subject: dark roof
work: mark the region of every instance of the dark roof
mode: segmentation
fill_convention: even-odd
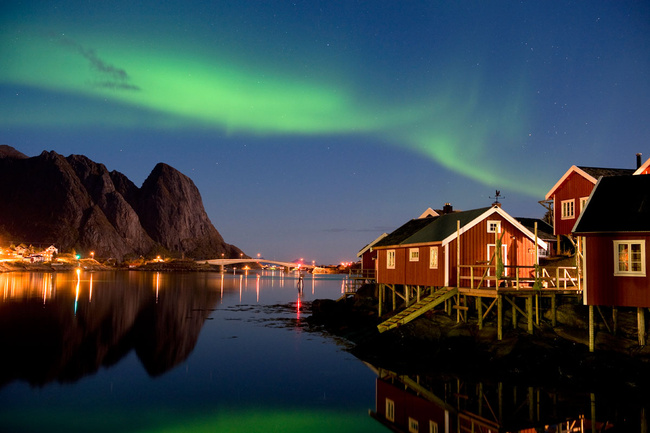
[[[592,167],[588,167],[578,166],[578,168],[582,170],[596,179],[603,177],[631,175],[634,173],[635,169],[624,169],[608,168]]]
[[[442,241],[450,235],[456,232],[457,228],[457,221],[460,221],[460,226],[463,227],[468,223],[472,221],[490,209],[490,207],[454,213],[440,216],[433,222],[402,241],[401,244],[411,244],[427,242],[438,242]]]
[[[440,242],[456,231],[457,225],[456,221],[460,220],[462,227],[469,223],[490,209],[489,207],[469,211],[457,212],[436,217],[431,217],[411,220],[394,231],[375,245],[377,247],[420,243],[427,242]]]
[[[537,221],[537,232],[539,238],[545,241],[554,241],[557,239],[553,234],[554,231],[552,226],[544,221],[540,219],[521,217],[516,217],[516,220],[522,224],[526,228],[534,234],[534,225]]]
[[[626,176],[604,177],[598,182],[585,209],[578,220],[574,228],[574,233],[591,233],[630,232],[650,232],[650,175],[637,175],[633,176]]]
[[[401,243],[405,239],[409,237],[427,225],[440,217],[424,217],[426,218],[413,219],[404,224],[384,238],[375,244],[375,247],[397,245]]]

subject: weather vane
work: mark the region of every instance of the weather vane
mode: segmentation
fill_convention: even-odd
[[[500,204],[499,199],[503,199],[506,197],[501,196],[501,194],[500,190],[496,190],[495,192],[495,196],[493,197],[489,197],[490,199],[494,199],[495,201],[493,204],[497,205]]]

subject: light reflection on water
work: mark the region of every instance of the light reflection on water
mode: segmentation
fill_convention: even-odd
[[[607,431],[613,426],[625,431],[624,419],[636,427],[642,425],[644,401],[630,408],[622,398],[484,381],[400,374],[362,363],[343,350],[335,339],[305,331],[306,304],[317,298],[338,299],[345,290],[345,277],[285,274],[278,271],[250,272],[246,275],[210,273],[100,272],[0,274],[0,431],[236,431],[335,431],[339,432],[410,431],[436,431],[493,431]]]

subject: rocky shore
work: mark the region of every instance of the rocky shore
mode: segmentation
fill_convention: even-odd
[[[475,320],[457,324],[455,317],[438,310],[424,315],[408,324],[380,334],[376,326],[379,322],[371,286],[358,291],[356,296],[338,302],[329,300],[315,300],[312,304],[312,314],[309,321],[312,326],[345,339],[351,344],[349,351],[359,358],[372,364],[402,373],[424,374],[444,372],[466,376],[489,377],[500,381],[522,380],[526,383],[590,388],[595,385],[609,387],[642,388],[650,384],[650,348],[639,346],[636,340],[636,321],[623,312],[619,312],[619,328],[616,335],[609,334],[603,323],[599,328],[596,337],[596,352],[589,353],[586,306],[565,304],[558,309],[558,326],[552,328],[549,321],[543,320],[531,336],[522,326],[515,329],[511,326],[504,328],[504,338],[498,341],[496,324],[487,322],[480,331]]]

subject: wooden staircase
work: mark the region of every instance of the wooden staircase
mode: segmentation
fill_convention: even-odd
[[[380,333],[405,324],[411,321],[445,301],[456,295],[458,292],[458,288],[444,288],[437,291],[406,308],[406,309],[391,317],[377,326]]]

